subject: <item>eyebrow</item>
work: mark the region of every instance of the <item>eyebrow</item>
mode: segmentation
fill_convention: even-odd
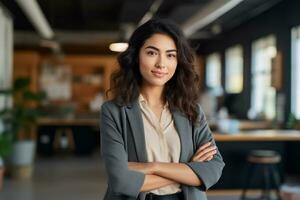
[[[150,45],[151,46],[148,46],[144,49],[148,49],[148,48],[158,51],[160,51],[158,48]],[[171,50],[166,50],[166,52],[177,52],[177,50],[175,49],[169,49]]]

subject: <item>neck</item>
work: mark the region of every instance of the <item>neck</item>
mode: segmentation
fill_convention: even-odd
[[[164,105],[165,103],[165,99],[163,93],[163,87],[147,87],[143,86],[141,89],[141,94],[142,94],[144,98],[150,106],[155,106]]]

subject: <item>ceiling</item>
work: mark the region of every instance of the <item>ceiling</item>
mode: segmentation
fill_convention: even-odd
[[[128,34],[134,30],[146,15],[150,13],[154,16],[171,19],[178,23],[187,34],[188,38],[192,41],[199,41],[212,38],[216,35],[229,30],[264,12],[282,0],[36,0],[54,33],[53,39],[62,46],[63,51],[70,52],[87,53],[109,53],[108,48],[109,43],[118,39],[121,30]],[[19,48],[40,48],[42,38],[38,33],[30,21],[16,1],[8,0],[0,0],[0,1],[9,11],[14,19],[15,39],[15,46]],[[229,10],[220,14],[222,5],[233,2],[239,2]],[[215,12],[215,15],[209,15]]]

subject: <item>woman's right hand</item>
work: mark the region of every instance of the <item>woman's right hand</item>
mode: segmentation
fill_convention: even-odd
[[[195,154],[193,156],[191,161],[196,162],[203,162],[212,160],[214,155],[217,153],[217,148],[216,146],[211,144],[211,142],[209,142],[199,147]]]

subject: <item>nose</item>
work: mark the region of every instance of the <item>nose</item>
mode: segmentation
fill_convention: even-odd
[[[155,66],[158,68],[165,68],[166,66],[164,59],[162,55],[160,55],[160,57],[159,55]]]

